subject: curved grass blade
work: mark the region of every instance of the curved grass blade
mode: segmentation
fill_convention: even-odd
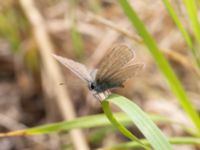
[[[136,29],[142,38],[143,38],[144,42],[148,48],[157,64],[167,80],[170,87],[179,102],[183,108],[184,110],[193,122],[196,128],[198,135],[200,135],[200,120],[199,116],[197,112],[194,108],[183,88],[180,82],[174,72],[165,58],[160,51],[155,41],[150,34],[149,34],[144,25],[130,5],[127,0],[118,0],[119,3],[123,9],[125,13],[130,20],[132,24]]]
[[[141,144],[141,141],[137,141],[139,140],[131,133],[121,124],[118,122],[112,114],[109,107],[109,102],[111,102],[118,106],[122,111],[126,113],[135,124],[138,128],[140,130],[150,143],[152,147],[156,150],[172,150],[172,148],[167,139],[164,135],[153,122],[138,106],[131,101],[127,99],[124,97],[113,94],[114,95],[111,95],[102,102],[102,106],[104,110],[105,113],[114,126],[118,128],[123,134],[132,140],[136,140],[137,143],[144,147],[144,143]]]

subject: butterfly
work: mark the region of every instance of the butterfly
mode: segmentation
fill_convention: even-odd
[[[82,64],[74,61],[70,59],[66,58],[53,54],[54,58],[57,60],[71,71],[81,79],[87,83],[89,89],[95,93],[94,95],[101,93],[109,93],[109,90],[115,88],[124,87],[123,84],[126,80],[134,76],[138,71],[139,70],[143,68],[144,64],[140,63],[135,63],[134,59],[135,55],[134,51],[127,46],[122,44],[120,45],[116,45],[111,48],[104,57],[101,62],[98,69],[94,69],[91,71],[88,70],[85,65]]]

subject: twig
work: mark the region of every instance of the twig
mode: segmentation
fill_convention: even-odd
[[[43,63],[44,71],[46,71],[48,81],[51,87],[46,87],[48,88],[52,88],[52,94],[54,94],[56,98],[59,108],[64,119],[70,120],[76,117],[76,114],[67,92],[64,88],[65,87],[60,87],[58,83],[64,81],[63,76],[62,78],[61,72],[57,64],[51,55],[53,52],[54,47],[50,40],[50,38],[48,35],[44,21],[41,15],[36,8],[33,0],[20,0],[20,3],[27,17],[33,28],[34,35],[39,47]],[[76,149],[86,150],[89,149],[85,139],[81,130],[74,130],[70,132],[70,135],[72,139],[72,141]]]
[[[88,18],[93,19],[91,20],[97,21],[111,28],[112,29],[113,29],[122,34],[127,36],[128,38],[132,39],[138,43],[143,43],[143,40],[138,36],[130,33],[126,30],[122,28],[110,21],[98,15],[96,15],[89,13],[88,16]]]

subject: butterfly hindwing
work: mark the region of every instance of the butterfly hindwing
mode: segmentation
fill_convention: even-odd
[[[132,64],[125,66],[122,68],[117,72],[111,76],[110,77],[108,80],[110,80],[112,82],[123,82],[132,77],[136,75],[138,71],[142,69],[144,66],[144,64]]]
[[[138,71],[142,69],[144,65],[145,64],[131,64],[127,65],[122,68],[117,72],[108,78],[107,79],[106,81],[99,83],[100,84],[104,84],[102,85],[106,84],[108,89],[112,88],[123,87],[123,83],[128,79],[136,75]]]

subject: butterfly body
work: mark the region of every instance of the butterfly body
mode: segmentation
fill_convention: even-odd
[[[120,83],[117,83],[103,82],[102,83],[97,81],[93,81],[88,83],[88,87],[89,89],[97,92],[98,93],[100,93],[106,91],[106,90],[115,88],[119,87],[123,87],[124,86]]]

